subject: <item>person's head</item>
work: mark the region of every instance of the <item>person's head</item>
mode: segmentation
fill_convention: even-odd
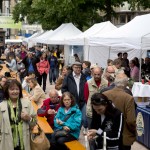
[[[136,57],[135,56],[133,60],[135,60],[135,66],[139,67],[139,59]]]
[[[127,51],[126,53],[125,51],[123,54],[123,59],[127,59],[128,55]]]
[[[120,52],[117,54],[119,59],[122,59],[122,53]]]
[[[129,64],[130,68],[134,68],[132,67],[136,66],[136,61],[134,60],[130,60]]]
[[[113,66],[108,66],[106,69],[106,77],[109,82],[113,82],[115,78],[115,70]]]
[[[95,81],[100,81],[101,79],[102,71],[100,67],[97,67],[93,68],[93,77]]]
[[[52,103],[57,103],[58,101],[58,94],[57,90],[54,89],[50,90],[49,95],[49,96]]]
[[[146,57],[145,60],[145,64],[149,64],[150,60],[150,58]]]
[[[16,55],[16,59],[18,63],[21,59],[21,56],[20,55]]]
[[[10,48],[10,52],[13,52],[14,51],[14,47],[12,45]]]
[[[116,75],[115,80],[114,82],[116,87],[121,88],[125,88],[128,84],[128,76],[127,78],[126,74],[122,73],[120,73]]]
[[[15,56],[11,55],[9,57],[10,60],[14,59],[14,57]]]
[[[15,100],[19,99],[23,97],[22,92],[22,87],[20,82],[15,79],[8,79],[5,84],[4,93],[6,99],[9,100],[7,99]]]
[[[31,78],[35,78],[36,76],[35,77],[35,72],[28,72],[28,77]]]
[[[74,57],[78,57],[78,54],[74,54]]]
[[[114,65],[113,64],[113,60],[109,59],[107,61],[107,65],[110,66]]]
[[[28,58],[32,58],[33,54],[32,52],[28,52],[27,54]]]
[[[91,62],[89,61],[84,61],[82,62],[82,66],[83,70],[85,68],[90,68],[91,64]]]
[[[73,96],[70,92],[64,92],[61,99],[60,104],[62,107],[70,108],[71,107],[75,105],[75,100]]]
[[[29,86],[31,89],[35,88],[35,85],[36,87],[38,83],[36,79],[37,78],[29,78],[28,81]]]
[[[82,64],[79,62],[74,62],[72,66],[73,71],[76,75],[80,75],[82,68]]]
[[[116,59],[113,61],[113,65],[118,69],[120,69],[122,64],[121,60],[120,59]]]
[[[63,66],[62,71],[62,75],[66,76],[67,75],[69,70],[70,70],[70,67],[68,66]]]
[[[0,79],[0,84],[3,88],[5,84],[7,80],[7,78],[5,76],[1,76]]]
[[[25,47],[23,45],[21,48],[21,52],[24,52],[25,51]]]
[[[91,103],[93,108],[96,113],[100,115],[104,114],[108,114],[106,113],[111,112],[112,108],[113,110],[112,102],[109,100],[108,99],[104,94],[98,93],[94,93],[91,98]]]
[[[41,56],[41,60],[46,59],[47,59],[47,55],[44,51]]]

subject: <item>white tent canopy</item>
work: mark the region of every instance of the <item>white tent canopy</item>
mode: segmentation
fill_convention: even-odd
[[[44,33],[44,31],[39,31],[41,32],[37,32],[33,34],[33,35],[28,38],[23,39],[23,42],[28,44],[28,48],[29,48],[35,45],[36,44],[34,40],[32,40]]]
[[[124,25],[117,29],[116,29],[109,33],[104,35],[98,36],[97,35],[90,38],[89,39],[89,45],[93,45],[95,46],[99,45],[115,47],[121,47],[119,46],[132,48],[139,49],[145,49],[144,45],[142,45],[142,42],[144,42],[145,38],[146,35],[150,33],[150,14],[146,14],[148,15],[143,15],[135,17],[135,18],[128,23]]]
[[[35,38],[33,38],[33,41],[35,41],[35,43],[46,43],[47,40],[50,36],[51,38],[51,36],[54,31],[52,30],[48,30],[50,31],[47,31],[41,35]]]
[[[39,35],[39,32],[34,33],[32,36],[31,36],[27,38],[24,38],[23,41],[24,42],[28,43],[29,39],[33,38]]]
[[[71,23],[66,23],[64,24],[63,24],[55,30],[54,31],[50,38],[48,39],[46,44],[64,45],[65,44],[65,40],[71,37],[73,37],[81,33],[83,33]]]
[[[109,32],[117,28],[118,27],[116,27],[109,21],[105,22],[95,24],[84,32],[72,38],[70,38],[65,42],[69,45],[84,45],[85,43],[85,38],[87,38],[94,35],[97,35]]]
[[[95,61],[101,65],[101,60],[104,59],[103,55],[107,56],[107,59],[104,61],[108,61],[107,60],[110,55],[111,60],[117,57],[116,53],[117,54],[119,52],[128,52],[129,56],[129,59],[132,59],[134,57],[139,57],[141,56],[143,51],[146,50],[148,50],[150,47],[150,14],[146,14],[148,15],[143,15],[135,17],[135,18],[128,23],[114,30],[109,33],[101,35],[97,35],[88,38],[89,52],[89,59],[93,64],[93,62],[96,63]],[[96,57],[92,54],[97,50],[98,51]]]

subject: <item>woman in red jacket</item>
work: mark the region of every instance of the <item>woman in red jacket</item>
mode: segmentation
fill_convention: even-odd
[[[37,65],[37,69],[40,75],[39,78],[39,84],[41,87],[42,83],[42,78],[43,80],[43,90],[45,93],[46,87],[46,85],[47,75],[49,71],[50,67],[49,63],[47,59],[47,55],[44,51],[44,53],[42,53],[42,55],[40,59],[40,62],[35,65]]]

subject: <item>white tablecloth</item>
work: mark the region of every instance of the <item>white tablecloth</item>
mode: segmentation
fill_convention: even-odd
[[[133,97],[150,97],[150,85],[143,84],[140,82],[135,82],[132,88]]]

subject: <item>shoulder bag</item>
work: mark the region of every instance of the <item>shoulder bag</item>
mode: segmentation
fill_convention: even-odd
[[[38,129],[38,133],[33,133],[31,130],[31,135],[30,140],[31,150],[49,150],[50,146],[50,143],[46,136],[44,132],[38,124],[37,123]]]

